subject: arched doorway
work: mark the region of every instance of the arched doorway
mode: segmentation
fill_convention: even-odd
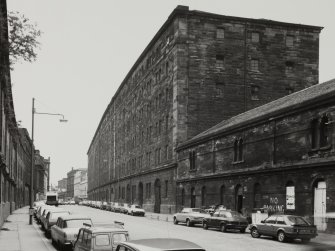
[[[206,187],[204,187],[206,186],[202,187],[201,194],[201,206],[204,207],[206,203]]]
[[[195,208],[196,202],[196,198],[195,189],[193,186],[191,189],[191,208]]]
[[[130,186],[128,183],[126,190],[126,200],[129,205],[131,202],[131,195]]]
[[[224,205],[224,199],[225,191],[225,187],[223,184],[220,189],[220,204],[223,205]]]
[[[326,222],[325,215],[326,217],[326,182],[323,180],[319,180],[314,183],[314,223],[317,227],[317,229],[322,231],[326,230],[327,225]]]
[[[237,211],[241,213],[242,213],[243,203],[243,189],[241,185],[239,184],[238,184],[235,189],[235,203],[236,211]]]
[[[143,206],[143,184],[141,181],[138,186],[138,202],[141,207]]]
[[[161,197],[161,184],[159,179],[156,179],[155,184],[155,197],[154,212],[156,213],[160,213]]]

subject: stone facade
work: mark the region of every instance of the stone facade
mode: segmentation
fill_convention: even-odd
[[[74,196],[74,191],[75,177],[76,175],[80,175],[81,172],[87,172],[87,169],[74,169],[72,166],[71,172],[70,170],[67,174],[67,186],[66,195],[68,199],[73,199],[75,195]]]
[[[318,230],[331,230],[335,225],[326,223],[325,219],[327,212],[335,212],[335,174],[334,170],[335,152],[334,144],[335,140],[334,120],[335,112],[335,79],[306,89],[290,95],[226,120],[181,145],[178,149],[177,198],[177,207],[189,206],[204,207],[214,204],[223,204],[227,207],[251,215],[254,208],[266,208],[269,213],[284,212],[310,217],[318,226]]]
[[[251,19],[225,16],[190,10],[184,6],[178,6],[169,17],[140,56],[123,81],[107,108],[100,122],[88,151],[88,194],[90,199],[97,200],[116,201],[141,204],[148,211],[168,213],[176,210],[175,182],[177,169],[176,147],[180,144],[223,120],[268,102],[317,83],[318,79],[318,55],[320,27],[284,23],[261,19]]]

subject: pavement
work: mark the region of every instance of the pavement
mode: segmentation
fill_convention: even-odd
[[[31,225],[29,225],[29,207],[24,207],[14,211],[7,219],[4,224],[0,230],[0,250],[3,251],[53,251],[55,250],[47,241],[45,237],[41,232],[35,222]]]
[[[24,207],[14,211],[8,218],[0,230],[0,251],[53,251],[55,250],[40,230],[38,226],[34,221],[32,225],[29,225],[29,207]],[[313,239],[313,243],[323,245],[330,245],[331,247],[335,247],[335,235],[323,233],[319,233],[317,238]],[[173,218],[172,219],[173,215],[167,214],[147,213],[146,216],[149,220],[154,220],[167,221],[172,222]],[[312,249],[315,250],[335,250],[335,249]]]

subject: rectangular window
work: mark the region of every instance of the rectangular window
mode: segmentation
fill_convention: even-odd
[[[224,39],[225,35],[224,29],[222,28],[217,28],[216,34],[216,38],[219,39]]]
[[[252,59],[251,62],[251,66],[250,64],[251,71],[259,71],[259,60],[257,59]]]
[[[254,43],[259,43],[259,33],[257,32],[252,32],[251,37],[251,41]]]
[[[286,36],[286,46],[289,47],[293,47],[294,43],[294,37],[292,36]]]
[[[219,68],[224,68],[224,56],[222,55],[216,55],[216,67]]]
[[[251,85],[251,100],[259,100],[259,90],[260,90],[259,86],[255,85]]]

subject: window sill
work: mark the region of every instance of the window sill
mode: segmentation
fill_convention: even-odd
[[[196,172],[196,169],[190,169],[189,172],[192,173]]]
[[[244,163],[244,160],[239,160],[241,161],[235,161],[231,163],[234,165]]]

